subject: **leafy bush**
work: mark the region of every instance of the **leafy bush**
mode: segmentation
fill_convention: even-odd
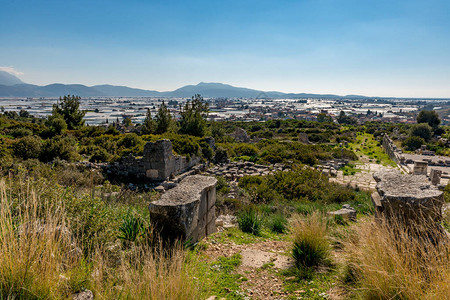
[[[294,220],[292,228],[293,240],[293,245],[292,256],[294,259],[297,268],[306,268],[318,266],[329,261],[330,253],[330,246],[326,237],[327,231],[326,219],[318,213],[314,213],[307,217],[303,217],[297,216]]]
[[[421,137],[416,136],[413,136],[409,137],[405,140],[402,142],[402,146],[405,147],[406,150],[413,151],[420,148],[421,146],[425,144],[425,140]]]
[[[238,215],[238,223],[239,227],[243,232],[250,233],[255,235],[259,235],[260,234],[262,222],[260,217],[257,212],[254,208],[251,207],[246,209]]]
[[[26,159],[35,158],[39,157],[41,151],[42,145],[42,141],[39,137],[33,136],[26,136],[21,138],[13,144],[13,151],[15,155],[21,158]]]

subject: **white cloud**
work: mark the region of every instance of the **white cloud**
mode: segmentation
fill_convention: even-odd
[[[24,75],[24,73],[16,70],[15,71],[14,67],[8,66],[0,66],[0,70],[3,71],[7,72],[13,75],[19,76],[20,75]]]

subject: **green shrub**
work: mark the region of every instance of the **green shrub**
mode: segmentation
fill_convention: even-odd
[[[238,223],[239,227],[243,232],[250,233],[255,235],[259,235],[260,234],[262,222],[260,217],[257,212],[254,208],[248,208],[241,212],[238,216]]]
[[[421,137],[417,136],[413,136],[409,137],[405,140],[402,142],[402,146],[405,147],[406,150],[413,151],[422,147],[420,146],[425,144],[425,140]]]
[[[15,155],[21,158],[26,159],[35,158],[39,157],[41,151],[42,145],[42,141],[39,137],[35,136],[26,136],[21,138],[13,144],[13,151]]]

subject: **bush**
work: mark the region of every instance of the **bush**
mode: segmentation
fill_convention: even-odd
[[[40,154],[42,146],[42,141],[39,137],[33,136],[26,136],[22,138],[21,138],[16,142],[13,145],[13,151],[15,155],[23,159],[38,158]]]
[[[257,212],[254,208],[248,208],[241,212],[238,216],[238,223],[239,227],[243,232],[250,233],[255,235],[259,235],[260,233],[262,223],[260,218]]]
[[[432,135],[432,129],[428,124],[424,123],[419,123],[421,124],[415,124],[411,129],[410,136],[413,137],[418,137],[422,138],[426,141],[428,141],[431,139]]]
[[[321,264],[328,262],[330,255],[330,248],[329,243],[326,237],[327,229],[326,221],[323,216],[318,213],[314,213],[305,218],[298,216],[294,218],[292,229],[293,239],[293,243],[292,258],[293,256],[297,268],[306,268],[318,266]]]
[[[402,146],[406,148],[405,149],[409,151],[413,151],[422,147],[420,146],[425,144],[425,140],[421,137],[416,136],[412,136],[410,137],[409,137],[405,140],[402,142]]]

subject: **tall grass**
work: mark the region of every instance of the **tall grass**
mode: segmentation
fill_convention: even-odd
[[[392,221],[387,224],[383,222],[365,222],[357,228],[354,237],[346,242],[347,263],[352,275],[347,278],[352,278],[356,284],[357,294],[366,299],[449,299],[450,291],[450,245],[447,239],[437,245],[432,239],[421,237],[398,223]],[[430,233],[439,235],[443,232],[433,232],[433,227],[430,227]]]
[[[186,262],[186,254],[180,245],[176,246],[170,250],[165,250],[160,246],[155,249],[147,245],[140,245],[121,255],[120,263],[116,265],[112,262],[108,262],[108,256],[100,250],[96,255],[93,274],[93,285],[96,296],[102,299],[182,299],[199,299],[201,291],[202,285],[195,277],[196,270],[192,263]]]
[[[129,247],[123,249],[118,239],[95,244],[95,253],[87,252],[85,248],[93,245],[85,245],[82,235],[74,235],[76,226],[71,226],[77,218],[71,220],[72,216],[65,208],[66,201],[80,201],[88,206],[90,202],[82,201],[86,195],[79,195],[69,199],[61,193],[57,195],[39,189],[39,193],[33,192],[33,181],[19,187],[13,180],[7,184],[0,180],[0,299],[67,299],[72,294],[88,288],[93,291],[96,299],[202,299],[202,285],[195,279],[196,265],[188,259],[181,245],[165,250],[161,244],[157,245],[143,242],[133,244]],[[94,226],[100,231],[104,227]],[[83,214],[85,210],[80,210],[78,214]],[[102,232],[93,232],[94,236]],[[89,222],[96,222],[95,217]]]
[[[0,181],[0,298],[15,299],[61,298],[68,293],[70,280],[67,276],[68,270],[77,266],[79,257],[76,246],[71,240],[64,215],[64,209],[60,202],[60,209],[55,209],[54,205],[46,201],[41,201],[35,193],[29,192],[27,197],[21,198],[21,205],[13,207],[4,182]]]
[[[300,216],[298,215],[293,218],[292,227],[291,232],[292,230],[293,246],[292,255],[298,268],[306,268],[318,266],[318,265],[329,262],[330,254],[330,245],[327,236],[327,222],[325,217],[317,212],[315,212],[308,216]]]

